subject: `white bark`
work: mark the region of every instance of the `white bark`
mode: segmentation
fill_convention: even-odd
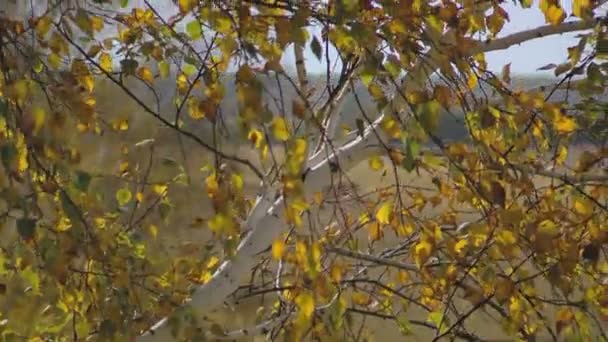
[[[598,23],[594,20],[585,21],[565,22],[559,25],[545,25],[532,29],[519,32],[500,38],[478,43],[478,52],[488,52],[507,49],[512,46],[517,45],[532,40],[547,37],[547,36],[580,31],[591,29]]]
[[[248,220],[247,228],[252,229],[239,246],[235,258],[226,261],[222,264],[208,283],[200,287],[194,294],[189,304],[200,317],[206,313],[218,307],[239,286],[241,279],[247,277],[248,273],[257,262],[256,255],[268,247],[287,227],[283,212],[283,196],[279,196],[266,212],[254,209]],[[373,131],[381,121],[384,116],[380,116],[366,131],[365,134],[344,145],[311,167],[305,180],[304,188],[310,194],[323,189],[331,178],[330,161],[337,160],[342,170],[346,171],[357,165],[361,161],[379,151],[369,145],[377,146],[378,141]],[[167,319],[163,319],[150,329],[154,334],[147,333],[136,340],[140,341],[169,341],[173,340],[170,327],[167,323]],[[260,200],[260,208],[264,208],[275,195],[267,192],[264,200]]]

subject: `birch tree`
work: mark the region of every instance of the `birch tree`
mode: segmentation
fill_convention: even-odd
[[[483,340],[498,334],[521,340],[575,338],[606,340],[608,292],[606,285],[607,204],[606,145],[606,22],[600,0],[574,0],[568,9],[555,0],[517,1],[519,7],[542,10],[546,24],[506,35],[501,31],[510,18],[502,1],[351,1],[152,1],[56,0],[29,5],[7,2],[0,17],[0,135],[2,218],[6,236],[0,250],[1,329],[4,338],[97,340],[188,341],[265,337],[270,340],[335,339],[358,340],[379,328],[373,320],[388,321],[399,333],[437,339]],[[547,37],[577,32],[571,47],[542,69],[554,73],[547,83],[524,88],[513,82],[509,63],[498,73],[488,69],[485,54]],[[220,310],[239,310],[244,299],[259,302],[252,325],[237,326],[213,315]],[[448,119],[459,123],[466,135],[450,140],[441,131]],[[175,252],[168,246],[179,234],[197,237]],[[493,321],[496,332],[470,322],[479,318]],[[326,68],[320,75],[309,70],[313,58]]]

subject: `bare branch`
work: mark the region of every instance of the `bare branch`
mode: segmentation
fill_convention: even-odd
[[[261,196],[246,223],[247,235],[241,242],[233,258],[224,262],[215,273],[210,281],[195,291],[189,304],[199,316],[215,309],[232,293],[238,288],[240,281],[256,263],[258,254],[264,251],[287,227],[282,209],[284,198],[271,187]],[[309,195],[320,190],[332,179],[336,163],[341,171],[347,171],[361,161],[378,152],[377,146],[381,143],[380,138],[374,131],[386,114],[382,114],[365,130],[364,134],[334,150],[329,146],[321,150],[307,161],[311,165],[304,181],[304,188]],[[477,51],[473,50],[472,53],[500,50],[522,42],[544,36],[587,29],[592,27],[594,22],[564,23],[555,27],[544,26],[512,35],[486,43],[480,43]],[[424,83],[429,72],[437,69],[434,59],[440,52],[437,48],[432,48],[430,52],[419,60],[420,68],[415,68],[406,76],[406,80],[418,80],[418,82],[405,82],[400,91],[416,83]],[[168,341],[174,339],[166,318],[152,327],[150,332],[140,337],[137,341]],[[295,47],[298,71],[298,76],[303,93],[306,94],[307,78],[303,63],[303,52],[301,47]],[[355,254],[351,251],[334,249],[334,252],[370,261],[373,256]],[[328,114],[335,114],[339,101],[333,101],[334,106],[328,106]],[[393,266],[412,270],[411,265],[396,263]],[[442,40],[450,41],[451,34],[447,33]],[[310,120],[310,108],[307,108],[306,120]],[[399,97],[394,97],[392,106],[387,107],[392,108]],[[311,128],[307,127],[306,132],[310,133]]]
[[[238,288],[241,279],[247,276],[248,272],[256,263],[258,254],[264,251],[287,227],[283,209],[284,197],[279,195],[270,208],[265,212],[260,209],[254,209],[247,221],[246,228],[249,232],[239,245],[233,258],[224,262],[216,271],[210,281],[199,288],[195,291],[188,305],[200,316],[212,311],[223,303],[225,299]],[[341,170],[348,170],[357,165],[362,160],[377,152],[377,149],[368,147],[378,145],[377,136],[373,132],[382,120],[382,116],[368,127],[363,135],[347,143],[312,166],[305,179],[303,188],[306,189],[308,195],[321,190],[332,177],[333,163],[339,164]],[[174,339],[167,317],[150,328],[149,332],[139,337],[137,341],[169,341]],[[267,203],[278,194],[267,191],[259,202]],[[312,158],[308,163],[315,162],[316,158]]]
[[[520,44],[528,41],[553,35],[586,30],[593,28],[598,22],[594,20],[586,21],[565,22],[556,26],[554,25],[548,25],[540,26],[536,28],[516,33],[494,40],[489,40],[486,42],[479,42],[477,52],[488,52],[507,49],[512,46]]]
[[[327,251],[343,256],[349,257],[355,259],[362,260],[370,262],[381,265],[389,266],[408,271],[417,271],[419,270],[417,266],[412,264],[406,264],[395,261],[382,257],[376,257],[372,255],[357,252],[338,247],[328,247]]]

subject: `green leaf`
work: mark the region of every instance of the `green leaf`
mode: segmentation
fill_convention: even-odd
[[[320,61],[323,55],[322,51],[322,47],[317,37],[315,36],[313,36],[310,46],[313,53],[317,58]]]
[[[170,203],[164,201],[160,203],[158,207],[160,216],[162,220],[166,220],[168,217],[172,208]]]
[[[11,167],[11,162],[15,157],[17,153],[17,151],[14,145],[10,144],[4,144],[0,149],[0,158],[2,162],[5,169],[10,169]]]
[[[436,100],[432,100],[421,104],[417,106],[417,110],[419,121],[423,128],[428,132],[433,132],[437,129],[439,120],[439,116],[440,104]]]
[[[186,27],[186,31],[192,40],[196,40],[202,37],[202,31],[201,26],[199,21],[195,19],[187,24]]]
[[[76,174],[76,178],[75,176],[74,183],[75,187],[83,192],[87,192],[89,185],[90,185],[91,177],[88,173],[81,171],[77,171]]]
[[[31,286],[32,291],[35,295],[39,295],[41,294],[40,289],[40,279],[38,274],[32,270],[32,266],[29,266],[24,269],[20,271],[20,274],[23,279]]]
[[[443,313],[441,312],[430,312],[428,316],[428,321],[432,323],[437,327],[439,327],[442,322],[443,317]]]
[[[128,6],[129,0],[121,0],[121,4],[120,2],[122,8],[126,8]]]
[[[6,99],[2,98],[1,100],[0,98],[0,115],[4,117],[6,117],[6,115],[8,112],[8,103]]]
[[[415,160],[418,156],[420,151],[420,147],[418,141],[407,138],[406,141],[406,146],[405,157],[403,161],[403,166],[408,172],[413,170],[415,166]]]
[[[124,206],[125,205],[131,200],[132,196],[132,195],[129,189],[125,188],[122,188],[118,190],[116,194],[116,198],[120,206]]]
[[[102,321],[99,327],[99,336],[106,338],[112,338],[116,332],[116,328],[114,322],[111,320],[107,319],[103,321]]]
[[[439,328],[440,333],[444,333],[448,328],[448,324],[447,319],[444,319],[444,317],[443,312],[432,312],[430,313],[429,313],[427,321],[431,322],[432,323],[437,327]]]
[[[160,61],[158,65],[161,78],[167,78],[169,74],[170,70],[170,66],[169,63],[164,60],[162,61]]]
[[[75,20],[76,25],[83,31],[88,34],[92,36],[93,31],[89,17],[87,13],[87,12],[82,9],[78,9],[76,13]]]
[[[404,336],[408,336],[412,335],[412,328],[410,323],[406,316],[402,314],[398,316],[396,320],[399,328],[400,333]]]
[[[17,221],[17,230],[22,239],[26,240],[30,240],[34,237],[35,233],[36,221],[32,219],[26,218],[22,218]]]
[[[184,64],[183,69],[184,74],[188,76],[191,76],[197,73],[197,69],[194,65],[185,63],[187,64]]]
[[[64,191],[60,191],[60,200],[62,204],[63,210],[72,223],[73,225],[82,223],[81,222],[80,217],[80,213],[79,209],[75,206],[68,196]]]
[[[139,64],[136,60],[132,59],[124,59],[120,61],[121,67],[123,72],[127,74],[135,74],[136,71],[139,65]]]

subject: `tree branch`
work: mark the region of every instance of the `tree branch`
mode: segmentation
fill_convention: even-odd
[[[256,263],[258,254],[265,250],[287,227],[283,209],[284,197],[280,195],[266,212],[255,208],[247,220],[246,227],[250,231],[239,245],[233,258],[224,262],[216,271],[210,281],[197,289],[188,304],[199,317],[219,307],[225,299],[238,288],[241,279],[247,276],[249,271]],[[338,163],[342,170],[348,170],[355,166],[362,160],[377,152],[377,150],[368,146],[377,146],[377,136],[372,133],[380,123],[384,116],[380,116],[372,125],[368,127],[363,135],[344,145],[312,166],[305,179],[304,186],[308,195],[321,190],[332,176],[333,172],[332,163]],[[167,317],[155,324],[146,334],[139,337],[136,341],[174,341]],[[257,203],[268,203],[276,194],[268,191]],[[312,158],[311,162],[315,162],[316,158]],[[180,315],[178,310],[174,315]],[[264,204],[259,207],[264,209]]]
[[[413,264],[406,264],[388,259],[383,257],[377,257],[372,255],[366,254],[361,253],[338,247],[328,247],[327,251],[343,256],[351,258],[370,262],[381,265],[389,266],[408,271],[417,271],[419,270],[417,266]]]
[[[199,316],[214,310],[232,293],[238,288],[240,281],[256,263],[258,254],[266,249],[285,229],[286,225],[282,208],[284,200],[282,195],[273,200],[278,194],[276,190],[269,189],[260,197],[247,220],[245,229],[249,231],[238,247],[235,256],[221,265],[208,283],[202,286],[195,291],[189,304]],[[304,181],[304,189],[310,194],[321,190],[333,176],[334,167],[337,163],[342,171],[347,171],[379,150],[369,146],[378,146],[380,141],[374,131],[386,114],[381,114],[365,131],[363,135],[356,138],[334,150],[329,146],[317,153],[307,161],[311,165]],[[529,40],[550,35],[583,30],[593,27],[594,21],[588,22],[565,23],[554,27],[544,26],[512,35],[486,43],[480,43],[477,52],[486,52],[504,49],[516,44]],[[174,341],[167,317],[152,327],[149,332],[139,337],[136,341]],[[424,57],[419,62],[420,68],[414,68],[412,73],[408,74],[407,79],[411,80],[426,76],[426,71],[437,68],[432,59],[440,51],[432,49],[426,57],[431,59],[432,64],[424,67]],[[305,86],[308,82],[302,82],[302,70],[298,71],[301,85]],[[297,60],[301,48],[295,47]],[[407,82],[400,88],[406,88]],[[394,97],[393,102],[398,98]]]
[[[597,20],[585,21],[565,22],[556,26],[554,25],[548,25],[540,26],[536,28],[512,34],[505,37],[478,43],[478,48],[476,52],[489,52],[507,49],[512,46],[520,44],[528,41],[553,35],[579,31],[591,29],[597,24]]]

